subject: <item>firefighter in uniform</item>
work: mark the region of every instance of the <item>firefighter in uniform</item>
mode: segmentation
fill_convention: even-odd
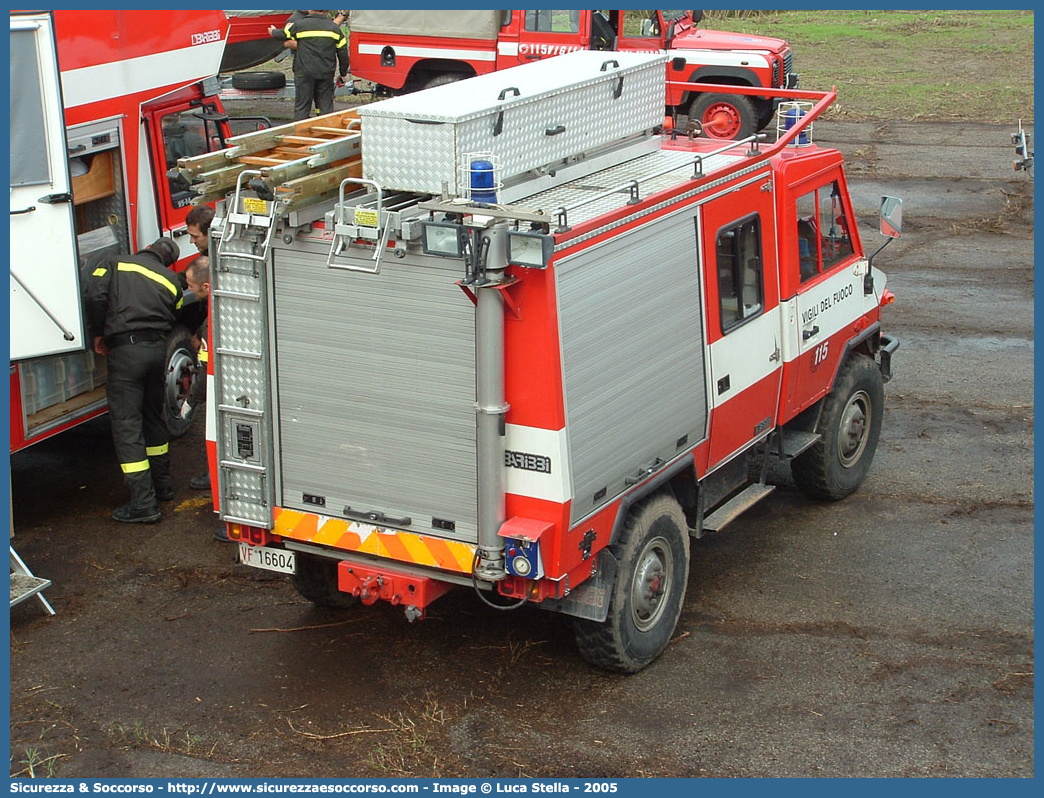
[[[130,523],[152,523],[162,518],[157,501],[169,501],[175,496],[170,471],[169,437],[164,417],[166,353],[167,340],[177,313],[183,302],[183,293],[172,267],[181,255],[178,245],[170,238],[160,238],[136,255],[124,256],[95,268],[86,283],[85,310],[94,336],[94,350],[107,358],[107,401],[116,454],[132,499],[112,512],[114,520]]]
[[[295,92],[294,121],[310,118],[313,102],[322,114],[333,113],[334,75],[337,70],[337,84],[342,86],[349,67],[347,40],[340,27],[330,18],[325,10],[309,10],[306,16],[297,19],[291,18],[282,30],[269,26],[269,32],[272,37],[296,44],[293,68]]]

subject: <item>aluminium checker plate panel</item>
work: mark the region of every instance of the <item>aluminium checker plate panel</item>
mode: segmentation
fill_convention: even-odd
[[[363,176],[388,189],[439,195],[446,187],[451,195],[463,194],[461,163],[466,154],[493,153],[499,163],[501,181],[643,132],[663,123],[665,54],[579,51],[378,102],[359,109],[363,130]]]

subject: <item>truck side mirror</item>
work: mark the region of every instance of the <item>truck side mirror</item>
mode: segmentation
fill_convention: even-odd
[[[901,236],[902,222],[902,199],[896,197],[884,196],[882,199],[880,215],[880,229],[882,234],[890,238],[898,238]]]
[[[701,22],[703,18],[704,12],[701,10],[691,10],[690,15],[693,27],[697,26]]]
[[[864,279],[864,294],[868,295],[872,294],[874,289],[873,278],[873,260],[892,240],[900,238],[902,225],[902,199],[897,197],[884,196],[881,203],[880,220],[880,232],[887,238],[884,242],[868,259],[868,267]]]

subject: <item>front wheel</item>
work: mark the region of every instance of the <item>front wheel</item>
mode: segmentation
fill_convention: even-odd
[[[181,417],[181,408],[188,397],[195,380],[206,378],[199,364],[195,350],[192,344],[192,333],[184,326],[176,326],[168,338],[165,379],[165,419],[170,437],[179,437],[186,433],[191,424],[192,417],[186,418]]]
[[[698,124],[702,136],[717,139],[739,139],[753,135],[757,130],[758,119],[752,101],[743,95],[699,94],[690,105],[689,122]]]
[[[883,380],[877,364],[866,355],[854,354],[844,363],[831,391],[824,400],[819,427],[821,440],[791,462],[791,470],[798,487],[810,497],[835,502],[855,491],[867,476],[877,447],[884,413],[884,397]]]
[[[601,623],[578,618],[574,620],[574,632],[580,655],[593,664],[610,671],[633,673],[639,671],[661,654],[668,644],[680,615],[686,589],[689,564],[689,541],[684,513],[676,499],[666,494],[658,494],[635,507],[629,515],[620,540],[612,548],[619,561],[616,581],[613,587],[607,620]]]

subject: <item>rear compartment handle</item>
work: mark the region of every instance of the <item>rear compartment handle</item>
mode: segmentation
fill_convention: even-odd
[[[635,485],[642,481],[649,476],[656,472],[665,462],[662,458],[656,457],[652,462],[641,466],[636,474],[625,478],[625,484],[629,486]]]
[[[412,518],[407,516],[398,518],[392,517],[378,511],[363,511],[355,510],[349,506],[344,506],[343,515],[354,520],[364,521],[378,523],[383,525],[403,527],[412,525]]]
[[[566,128],[565,126],[560,124],[552,128],[547,128],[545,131],[545,135],[549,137],[552,136],[558,135],[565,132]]]
[[[608,59],[601,64],[600,71],[606,71],[608,66],[611,64],[613,67],[618,69],[620,65],[617,59]]]
[[[16,210],[11,210],[9,215],[18,215],[30,213],[36,211],[36,206],[30,206],[24,209]]]

